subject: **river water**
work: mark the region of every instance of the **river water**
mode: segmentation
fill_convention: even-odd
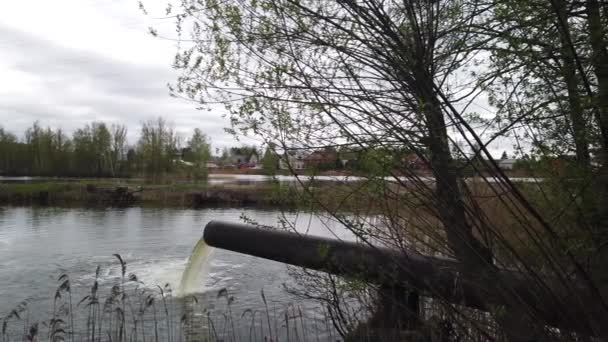
[[[58,285],[57,279],[63,272],[70,276],[75,302],[85,295],[94,281],[96,268],[100,266],[99,281],[101,294],[108,293],[110,286],[120,280],[121,268],[113,253],[119,253],[127,264],[127,273],[133,273],[152,290],[156,284],[162,286],[168,283],[177,290],[185,266],[192,249],[202,235],[204,225],[211,220],[238,222],[245,216],[261,224],[276,225],[282,213],[253,209],[203,209],[199,210],[142,208],[109,209],[65,208],[0,207],[0,314],[6,314],[23,300],[27,300],[32,321],[48,319],[54,293]],[[234,299],[231,308],[235,317],[239,317],[248,309],[261,311],[264,307],[261,295],[262,289],[271,308],[279,311],[290,305],[313,310],[316,304],[292,296],[283,289],[283,284],[292,282],[284,264],[217,249],[213,251],[209,261],[209,274],[202,279],[195,292],[208,298],[210,307],[224,305],[225,300],[217,297],[218,291],[225,288]],[[296,223],[297,229],[316,235],[331,236],[335,234],[347,236],[337,223],[309,214],[286,213],[285,218]]]
[[[366,178],[357,176],[337,175],[319,175],[313,176],[301,175],[297,176],[289,175],[278,175],[274,176],[250,174],[210,174],[207,183],[213,185],[236,184],[248,184],[263,183],[271,181],[276,181],[286,183],[308,182],[312,180],[319,182],[339,182],[337,183],[365,181]],[[87,179],[77,178],[43,177],[15,176],[17,177],[4,176],[0,176],[0,182],[19,183],[54,181],[76,181],[81,182]],[[539,183],[545,181],[541,178],[531,177],[509,177],[510,181],[518,183]],[[492,177],[487,177],[484,179],[478,177],[465,178],[468,181],[495,183],[502,181]],[[407,182],[411,179],[407,177],[396,177],[388,176],[383,178],[390,182]],[[428,176],[418,176],[419,180],[427,182],[434,182],[434,177]],[[135,178],[113,179],[118,182],[123,181],[143,181],[143,179]]]

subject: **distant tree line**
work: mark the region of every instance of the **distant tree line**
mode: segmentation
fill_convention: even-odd
[[[42,127],[38,121],[27,129],[21,138],[0,126],[0,174],[16,176],[106,177],[123,177],[140,176],[156,178],[188,168],[198,177],[204,173],[205,164],[210,155],[210,139],[197,128],[185,143],[170,125],[162,117],[142,123],[138,140],[133,146],[127,142],[127,128],[120,124],[108,124],[98,121],[90,123],[74,131],[70,138],[61,128]]]

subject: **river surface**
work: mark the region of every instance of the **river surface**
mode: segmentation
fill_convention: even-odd
[[[229,184],[247,184],[266,183],[270,181],[277,181],[283,183],[290,183],[309,182],[313,180],[316,182],[357,182],[364,181],[368,178],[358,176],[346,175],[317,175],[313,176],[303,175],[278,175],[274,176],[250,174],[210,174],[207,183],[212,185]],[[12,177],[10,176],[0,176],[0,183],[22,183],[52,181],[83,181],[88,179],[86,178],[37,177],[21,176]],[[509,177],[510,181],[518,183],[538,183],[543,181],[543,178],[529,177]],[[471,177],[465,179],[470,182],[483,182],[494,183],[501,182],[499,178],[489,177],[484,178],[478,177]],[[396,177],[388,176],[383,178],[390,182],[408,182],[412,180],[408,177]],[[113,180],[117,182],[140,181],[144,179],[137,178],[114,178]],[[428,176],[419,176],[417,180],[431,183],[435,181],[434,177]],[[92,181],[99,180],[94,178],[88,178]],[[189,183],[187,180],[183,183]]]
[[[119,253],[127,264],[127,274],[133,273],[151,289],[156,285],[171,284],[172,289],[177,289],[186,263],[193,248],[202,235],[204,225],[211,220],[242,222],[243,215],[262,224],[277,226],[281,212],[250,209],[212,209],[190,210],[141,208],[112,209],[0,207],[0,314],[6,314],[23,300],[27,300],[32,320],[48,319],[54,293],[58,285],[57,279],[63,272],[70,276],[75,302],[85,295],[94,281],[96,267],[100,267],[99,279],[101,296],[108,293],[110,286],[120,280],[121,268],[113,253]],[[264,307],[261,296],[262,288],[271,308],[281,311],[290,304],[305,308],[315,308],[315,303],[304,301],[289,294],[283,288],[283,284],[293,282],[284,264],[217,249],[210,256],[209,274],[202,279],[196,292],[209,300],[211,307],[225,305],[225,300],[217,296],[219,289],[227,288],[229,295],[235,297],[231,308],[235,317],[240,317],[247,309],[260,310]],[[344,238],[348,235],[337,223],[308,214],[288,214],[284,217],[296,223],[298,229],[315,235],[332,236],[336,233]]]

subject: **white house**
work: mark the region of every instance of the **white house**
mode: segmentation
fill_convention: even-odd
[[[215,169],[219,168],[218,164],[214,161],[207,161],[206,163],[206,167],[209,169]]]
[[[249,160],[249,164],[253,167],[257,166],[259,163],[258,157],[257,153],[253,153],[250,157]]]
[[[305,164],[304,160],[305,158],[305,154],[301,152],[288,152],[281,156],[280,155],[279,165],[280,169],[286,170],[291,168],[295,170],[300,170],[305,169]]]
[[[517,162],[517,159],[501,159],[497,161],[499,166],[502,170],[513,170],[516,162]]]

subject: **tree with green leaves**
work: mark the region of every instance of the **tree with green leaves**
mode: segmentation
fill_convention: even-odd
[[[312,202],[364,242],[378,239],[407,255],[421,251],[413,240],[426,241],[426,247],[462,263],[464,274],[475,278],[481,292],[505,304],[498,311],[487,297],[478,299],[510,340],[548,339],[546,326],[554,324],[500,279],[500,268],[519,271],[533,290],[545,293],[564,288],[591,293],[598,299],[596,312],[606,312],[603,295],[594,275],[598,270],[586,266],[578,254],[568,247],[568,238],[557,226],[568,222],[578,225],[577,219],[556,222],[553,212],[542,210],[544,184],[531,191],[520,187],[500,169],[489,147],[496,139],[509,134],[528,138],[532,147],[545,146],[535,133],[559,143],[550,145],[574,150],[586,166],[592,140],[604,133],[602,111],[590,98],[602,104],[601,86],[586,97],[576,96],[587,91],[579,52],[593,51],[595,65],[601,77],[602,36],[598,34],[597,1],[573,2],[563,0],[502,2],[489,0],[392,1],[366,0],[320,1],[304,0],[210,0],[184,3],[176,17],[179,33],[188,32],[189,45],[182,44],[173,65],[184,72],[171,89],[174,95],[205,104],[226,103],[235,134],[253,133],[284,150],[353,147],[365,151],[379,148],[387,152],[408,150],[430,166],[433,177],[432,185],[407,167],[390,170],[387,177],[368,176],[369,187],[351,186],[345,197],[363,188],[383,210],[378,216],[347,214],[331,208],[315,196],[313,187],[302,187]],[[605,336],[603,316],[595,314],[572,320],[566,307],[560,319],[599,336]],[[336,322],[343,318],[333,285],[324,293],[316,286],[310,286],[316,297],[332,303]],[[478,98],[488,97],[492,111],[483,115],[470,110]],[[488,215],[484,198],[493,197],[500,205],[500,215]],[[533,264],[525,262],[521,246],[529,246],[538,254]],[[464,177],[463,163],[480,180],[478,186]],[[453,306],[441,306],[450,319],[458,320]],[[496,334],[470,323],[483,334],[496,338]],[[475,196],[476,187],[484,187],[484,196]],[[581,13],[587,13],[588,25],[580,20]],[[585,25],[595,32],[584,31]],[[594,246],[592,254],[601,250]]]
[[[221,167],[222,166],[225,167],[229,165],[231,165],[230,154],[229,148],[225,147],[221,150],[221,154],[219,158]]]
[[[154,120],[150,120],[142,123],[140,137],[138,143],[138,154],[141,159],[142,166],[142,170],[145,176],[150,178],[155,181],[159,180],[166,174],[171,171],[174,167],[176,156],[178,152],[177,137],[172,127],[169,126],[163,118],[160,117]]]
[[[87,124],[84,128],[78,129],[74,132],[73,139],[75,158],[75,169],[78,174],[83,175],[93,175],[99,177],[112,175],[114,172],[113,167],[112,134],[104,122],[94,122],[90,124]]]
[[[28,149],[27,154],[29,160],[28,164],[29,168],[29,173],[33,175],[50,175],[64,173],[68,170],[69,164],[67,159],[70,152],[70,145],[69,140],[60,129],[55,131],[49,127],[43,129],[37,121],[32,126],[25,131],[25,143]]]
[[[14,149],[14,145],[17,143],[17,139],[14,135],[9,132],[7,132],[0,126],[0,154],[2,157],[0,160],[0,169],[4,175],[9,172],[15,167],[14,157],[12,154],[12,150]]]
[[[126,142],[127,134],[127,130],[126,126],[118,124],[112,124],[110,130],[112,139],[110,157],[110,164],[112,176],[115,176],[119,174],[124,174],[127,172],[125,164],[127,149],[127,140]]]
[[[269,174],[274,175],[278,169],[280,160],[274,145],[273,144],[269,144],[266,149],[262,157],[261,162],[263,169]]]
[[[194,175],[195,180],[203,179],[207,177],[207,169],[206,164],[210,157],[211,153],[211,146],[208,138],[199,128],[195,128],[192,137],[188,140],[186,152],[184,155],[184,160],[193,163]]]
[[[495,136],[509,132],[516,141],[516,152],[521,155],[531,153],[544,162],[535,164],[534,173],[549,180],[542,191],[546,194],[544,207],[548,217],[561,217],[554,223],[554,228],[566,236],[576,256],[600,269],[608,257],[601,246],[608,240],[608,217],[605,208],[608,203],[608,173],[607,166],[608,146],[606,138],[607,121],[603,119],[605,110],[602,105],[606,100],[602,71],[606,68],[597,64],[601,60],[607,65],[606,37],[597,21],[607,21],[599,15],[600,4],[595,0],[578,2],[563,0],[540,1],[530,0],[504,3],[495,0],[491,24],[473,29],[488,39],[483,47],[491,56],[487,71],[483,78],[487,86],[490,103],[496,107]]]

